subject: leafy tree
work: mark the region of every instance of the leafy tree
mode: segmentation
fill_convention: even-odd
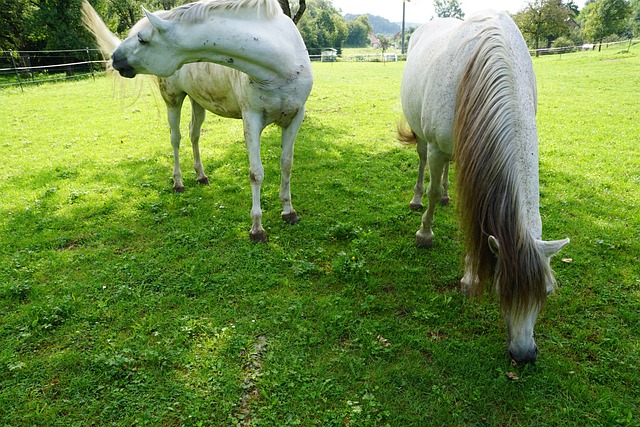
[[[631,11],[629,25],[632,35],[636,36],[640,34],[640,0],[632,0],[630,4]]]
[[[379,41],[382,52],[385,53],[387,49],[391,46],[391,40],[386,36],[382,34],[378,34],[377,37]]]
[[[34,50],[79,49],[94,44],[87,31],[81,26],[81,0],[30,0],[36,7],[25,21],[25,27],[28,39],[23,41],[23,46]]]
[[[520,11],[514,16],[514,20],[525,37],[532,41],[534,49],[538,49],[541,41],[545,41],[545,46],[549,47],[552,41],[561,36],[568,36],[570,32],[570,28],[569,23],[575,15],[575,5],[571,2],[564,4],[562,0],[532,0]]]
[[[22,46],[22,36],[25,32],[25,17],[32,6],[25,0],[0,0],[0,26],[3,30],[0,33],[0,50],[19,50]]]
[[[299,22],[298,26],[302,36],[309,51],[313,53],[318,51],[323,48],[334,48],[340,51],[345,40],[348,34],[348,28],[342,17],[338,11],[332,4],[330,0],[310,0],[307,4],[307,12]]]
[[[465,15],[461,8],[459,0],[434,0],[434,8],[437,16],[441,18],[451,17],[453,18],[464,19]]]
[[[366,47],[370,42],[368,35],[372,33],[373,28],[369,22],[369,19],[367,15],[362,15],[357,17],[357,18],[347,22],[348,34],[344,44],[350,47]]]
[[[597,0],[595,3],[587,5],[588,9],[586,13],[584,24],[584,32],[586,37],[593,41],[600,43],[599,49],[601,49],[601,44],[604,38],[612,34],[617,34],[625,30],[628,24],[628,18],[631,13],[631,8],[629,3],[624,0]]]

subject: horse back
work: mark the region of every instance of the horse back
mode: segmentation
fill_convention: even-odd
[[[419,28],[411,38],[408,55],[402,82],[402,98],[403,110],[408,123],[419,138],[436,143],[440,150],[451,155],[453,151],[453,126],[455,111],[457,89],[481,34],[488,24],[500,27],[507,35],[516,68],[515,72],[520,93],[518,98],[526,98],[535,111],[535,80],[527,47],[517,27],[507,15],[490,12],[484,12],[465,21],[449,18],[433,20]]]

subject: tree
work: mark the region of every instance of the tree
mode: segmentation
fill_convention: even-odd
[[[370,42],[368,35],[372,33],[373,29],[370,23],[367,15],[361,15],[354,19],[347,22],[348,34],[344,44],[349,47],[366,47]]]
[[[629,24],[630,30],[631,28],[632,35],[636,36],[640,34],[640,0],[632,0],[630,4],[631,12]]]
[[[298,26],[301,34],[309,51],[313,53],[318,51],[323,48],[333,48],[340,51],[348,33],[347,25],[339,12],[335,9],[330,0],[311,0],[307,2],[307,12],[299,22]]]
[[[434,8],[437,16],[441,18],[451,17],[453,18],[464,19],[465,15],[461,8],[459,0],[434,0]]]
[[[591,40],[600,44],[599,49],[600,51],[603,39],[609,35],[619,33],[625,29],[628,23],[628,18],[631,12],[631,8],[628,2],[624,0],[598,0],[594,3],[590,4],[585,17],[584,26],[584,30],[585,36]]]
[[[25,29],[28,36],[28,40],[23,40],[23,47],[40,50],[57,50],[81,49],[93,44],[93,40],[81,24],[81,0],[31,0],[31,4],[35,5],[36,7],[25,22]]]
[[[28,9],[32,8],[26,0],[0,0],[0,26],[3,30],[0,33],[0,50],[19,50],[22,46],[23,35],[25,32],[25,17],[28,13]]]
[[[297,12],[293,16],[291,9],[291,7],[288,0],[278,0],[281,6],[284,13],[291,18],[296,25],[299,21],[303,15],[306,8],[306,0],[298,0],[299,6]]]
[[[553,40],[561,36],[569,35],[570,31],[569,23],[571,18],[575,16],[573,1],[565,4],[560,0],[531,0],[525,7],[514,16],[514,20],[518,26],[523,35],[533,42],[533,48],[537,50],[541,41],[545,41],[545,46],[550,46]]]
[[[382,49],[383,61],[384,63],[385,59],[385,53],[390,46],[391,46],[391,42],[390,38],[382,34],[378,34],[377,37],[380,44],[380,48]]]

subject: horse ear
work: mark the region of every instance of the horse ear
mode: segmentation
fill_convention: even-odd
[[[492,235],[491,234],[488,238],[488,242],[490,250],[497,256],[498,255],[500,250],[500,245],[497,239]]]
[[[167,21],[154,14],[146,9],[147,8],[141,7],[146,16],[149,20],[153,27],[161,33],[165,32],[169,29],[170,25],[169,21]]]
[[[537,243],[539,249],[543,254],[549,258],[556,254],[566,245],[570,242],[570,238],[566,238],[561,240],[547,241],[538,240]]]

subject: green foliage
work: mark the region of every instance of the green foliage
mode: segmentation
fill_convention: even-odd
[[[333,5],[330,0],[311,0],[307,2],[307,10],[305,14],[299,22],[298,27],[307,47],[311,54],[318,54],[322,48],[333,48],[340,50],[348,34],[348,27],[344,20],[338,11]]]
[[[546,43],[546,47],[550,46],[551,42],[555,39],[561,36],[568,36],[570,32],[570,24],[575,16],[575,9],[572,2],[564,3],[563,0],[530,0],[526,6],[513,17],[524,37],[529,40],[530,44],[535,49],[539,49],[541,40]]]
[[[589,40],[597,42],[602,42],[604,38],[612,34],[617,34],[627,28],[628,20],[631,10],[628,1],[624,0],[598,0],[585,7],[584,30],[585,35]]]
[[[556,48],[571,47],[575,46],[575,42],[571,39],[567,37],[561,36],[563,37],[559,37],[553,41],[552,47]]]
[[[434,8],[437,16],[441,18],[446,18],[448,17],[460,19],[464,19],[465,14],[462,10],[459,0],[434,0]]]
[[[200,186],[189,171],[193,156],[186,140],[181,151],[186,193],[172,193],[172,155],[162,100],[145,85],[126,98],[110,78],[2,90],[0,140],[2,195],[0,202],[0,425],[18,425],[397,426],[451,425],[540,426],[635,426],[640,418],[640,326],[639,158],[637,152],[640,50],[635,44],[628,53],[615,49],[533,59],[538,79],[541,211],[546,239],[570,237],[572,241],[552,263],[560,289],[550,296],[535,328],[540,355],[536,366],[512,367],[505,347],[506,330],[494,296],[470,300],[457,291],[464,251],[457,227],[454,187],[451,207],[437,207],[434,248],[420,251],[413,241],[422,214],[408,209],[417,170],[417,154],[394,140],[403,63],[314,63],[315,84],[297,142],[292,183],[293,201],[302,221],[293,227],[280,220],[279,183],[280,131],[269,126],[264,133],[262,148],[265,176],[262,199],[269,244],[257,246],[248,240],[251,191],[241,123],[208,115],[201,139],[202,157],[212,185]],[[183,135],[188,135],[189,107],[185,105]]]
[[[347,37],[344,43],[345,47],[367,47],[370,43],[369,36],[372,32],[373,28],[369,22],[369,19],[367,15],[361,15],[354,19],[347,21],[348,33]]]

